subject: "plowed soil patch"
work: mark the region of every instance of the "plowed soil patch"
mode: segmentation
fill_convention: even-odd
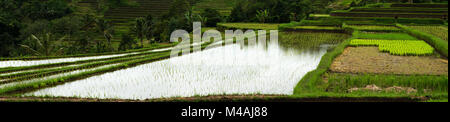
[[[435,56],[399,56],[391,55],[388,53],[379,52],[378,47],[347,47],[341,55],[336,58],[332,64],[330,69],[334,72],[349,73],[364,73],[387,74],[391,74],[414,75],[448,75],[448,60],[442,59]]]

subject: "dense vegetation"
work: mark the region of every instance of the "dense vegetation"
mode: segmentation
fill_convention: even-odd
[[[442,74],[413,75],[397,73],[391,74],[372,74],[368,72],[340,72],[332,70],[332,64],[343,54],[361,46],[378,46],[379,52],[373,47],[376,56],[395,56],[401,58],[429,59],[434,61],[428,64],[448,64],[448,19],[448,10],[446,0],[222,0],[218,1],[210,0],[155,0],[150,2],[146,0],[76,0],[67,1],[62,0],[0,0],[0,19],[0,76],[0,94],[39,89],[53,86],[85,78],[168,58],[170,54],[170,48],[180,43],[169,42],[171,33],[175,30],[182,29],[192,32],[193,22],[200,21],[203,27],[202,32],[206,30],[215,29],[222,31],[227,29],[258,30],[279,30],[280,44],[287,48],[316,49],[325,47],[329,49],[322,58],[317,68],[303,77],[294,90],[294,96],[299,96],[366,97],[390,97],[431,96],[431,98],[448,99],[448,69],[438,72]],[[383,60],[382,64],[397,65],[399,61],[389,61],[381,57],[367,58],[376,61]],[[412,94],[384,90],[413,89],[418,91]],[[357,89],[365,89],[374,85],[379,86],[381,90],[372,90],[353,92]],[[352,61],[342,61],[337,64],[349,63],[358,64]],[[206,48],[210,43],[201,44],[202,48]],[[421,4],[405,4],[407,1]],[[87,2],[90,6],[80,5]],[[357,59],[362,57],[350,55]],[[139,10],[133,11],[136,6]],[[364,54],[364,50],[359,53]]]

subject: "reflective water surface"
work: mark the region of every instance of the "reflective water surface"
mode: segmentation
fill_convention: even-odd
[[[252,45],[244,45],[236,44],[213,48],[204,51],[138,66],[87,78],[82,80],[72,82],[50,88],[43,89],[25,94],[36,96],[59,96],[72,97],[95,98],[144,99],[171,97],[187,97],[199,95],[246,94],[283,94],[288,95],[292,94],[295,86],[307,72],[316,69],[322,57],[330,46],[323,45],[318,48],[304,49],[285,48],[280,46],[275,42],[271,42],[266,45],[259,43]]]

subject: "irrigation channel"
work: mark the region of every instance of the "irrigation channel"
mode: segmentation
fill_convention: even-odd
[[[315,69],[330,45],[323,45],[318,48],[303,49],[285,48],[274,42],[269,42],[266,44],[261,43],[249,44],[236,44],[221,46],[203,51],[164,60],[141,65],[134,67],[107,73],[52,87],[25,93],[24,96],[59,96],[66,97],[99,98],[136,99],[146,99],[172,97],[184,97],[210,95],[235,94],[279,94],[288,95],[292,94],[295,86],[302,77],[308,72]]]

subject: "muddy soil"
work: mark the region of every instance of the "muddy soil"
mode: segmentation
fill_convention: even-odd
[[[413,75],[444,75],[448,76],[448,60],[442,59],[435,56],[399,56],[391,55],[388,53],[380,52],[377,47],[347,47],[341,55],[336,58],[332,64],[330,69],[332,72],[347,73],[362,73],[385,74]]]

